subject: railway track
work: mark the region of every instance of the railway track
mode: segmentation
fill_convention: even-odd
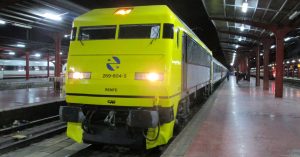
[[[27,146],[33,143],[52,136],[59,133],[64,132],[66,129],[66,124],[62,122],[59,121],[59,116],[57,115],[41,119],[26,123],[18,125],[19,126],[14,126],[3,129],[0,130],[0,154],[2,154],[16,149],[19,148]]]
[[[0,130],[0,157],[14,156],[14,157],[30,155],[25,153],[37,154],[41,153],[43,154],[48,153],[49,156],[56,156],[83,157],[94,157],[98,156],[105,157],[157,157],[161,155],[168,146],[156,148],[149,150],[145,150],[131,149],[127,147],[118,146],[112,145],[97,145],[79,144],[66,137],[62,132],[64,132],[66,128],[66,124],[59,121],[59,115],[53,116],[41,119],[26,123],[21,125],[3,129]],[[206,102],[207,98],[203,96],[203,99],[197,101],[192,110],[191,116],[188,118],[190,119],[201,109],[203,104]],[[173,141],[180,132],[175,132]],[[38,145],[40,149],[36,150],[34,147]],[[11,151],[17,149],[19,151]],[[56,150],[52,152],[48,150]],[[27,146],[31,144],[31,146]]]
[[[68,138],[63,134],[57,135],[61,137],[55,139],[59,142],[57,143],[53,142],[53,145],[49,145],[48,141],[55,141],[53,136],[65,131],[66,127],[65,123],[58,121],[59,117],[57,116],[50,117],[34,121],[18,126],[4,129],[0,130],[0,135],[2,135],[0,138],[0,157],[2,153],[5,157],[8,156],[12,156],[16,157],[25,155],[21,154],[14,154],[14,151],[12,151],[20,148],[25,150],[28,149],[33,149],[29,147],[35,147],[34,146],[28,146],[31,144],[39,142],[41,146],[45,147],[45,149],[53,149],[62,143],[68,143],[70,144],[48,155],[56,156],[83,157],[94,157],[98,156],[105,157],[159,157],[164,151],[167,146],[156,148],[149,150],[145,150],[131,149],[127,147],[118,146],[112,145],[95,145],[79,144],[74,142]],[[199,109],[203,102],[198,102],[199,104],[195,106],[190,118],[192,118]],[[77,150],[68,150],[69,147],[73,147]],[[37,154],[42,152],[32,152],[32,154]],[[66,154],[62,155],[61,151],[62,152],[69,152]],[[174,140],[179,132],[174,135]],[[46,139],[44,144],[42,139]],[[43,149],[40,150],[43,151]]]

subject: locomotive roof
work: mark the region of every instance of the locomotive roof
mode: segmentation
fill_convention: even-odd
[[[100,24],[113,25],[123,23],[121,24],[140,22],[147,23],[152,22],[150,23],[157,22],[155,23],[170,22],[174,20],[175,16],[172,12],[167,6],[163,5],[153,5],[149,6],[145,6],[125,7],[127,8],[131,8],[132,10],[129,14],[125,15],[119,15],[114,13],[121,8],[111,8],[95,9],[88,12],[78,17],[74,20],[74,25],[83,25]]]
[[[168,6],[164,5],[150,5],[148,6],[143,6],[123,7],[126,8],[130,8],[133,10],[129,14],[123,15],[116,15],[115,13],[119,8],[109,8],[95,9],[88,12],[76,18],[73,23],[73,26],[89,26],[106,25],[129,24],[139,24],[146,23],[144,24],[155,23],[173,23],[177,22],[180,26],[184,28],[185,32],[195,39],[201,46],[205,48],[210,55],[213,53],[208,48],[198,37],[180,18],[176,16]]]

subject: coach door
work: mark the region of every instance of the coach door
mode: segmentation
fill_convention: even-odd
[[[187,36],[184,32],[182,38],[182,91],[186,91],[187,89]]]

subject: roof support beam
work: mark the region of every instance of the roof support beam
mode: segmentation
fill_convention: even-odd
[[[262,28],[275,33],[279,29],[287,29],[291,30],[297,28],[294,26],[281,26],[268,24],[255,21],[247,20],[238,19],[223,17],[209,17],[212,19],[210,20],[226,21],[230,22],[239,23],[250,25],[256,27]]]
[[[249,38],[255,40],[259,40],[261,39],[257,36],[251,34],[245,33],[241,33],[230,31],[221,30],[217,30],[218,32],[226,34],[235,35],[244,37]]]
[[[225,21],[237,23],[241,23],[249,25],[256,27],[262,28],[264,29],[271,30],[272,28],[270,27],[273,27],[267,24],[254,21],[248,20],[244,20],[231,18],[223,17],[210,17],[211,19],[212,20]]]
[[[237,45],[245,47],[252,47],[252,45],[239,42],[229,41],[221,40],[220,43],[225,43]]]

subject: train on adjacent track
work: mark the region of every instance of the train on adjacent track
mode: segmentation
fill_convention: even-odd
[[[78,17],[74,20],[68,57],[68,63],[66,71],[66,101],[68,105],[60,107],[60,115],[62,120],[67,122],[67,136],[80,143],[99,143],[134,146],[148,149],[167,144],[173,135],[174,127],[181,125],[190,115],[192,102],[199,98],[210,94],[217,83],[224,79],[228,70],[225,66],[212,57],[212,53],[206,46],[167,6],[160,5],[143,6],[124,8],[118,8],[96,9],[88,12]]]
[[[269,65],[269,70],[268,75],[269,73],[269,79],[275,79],[276,75],[276,71],[274,66],[270,67]],[[256,68],[251,68],[250,71],[250,76],[256,76]],[[262,65],[260,68],[260,78],[263,78],[264,74],[264,70]]]
[[[0,79],[20,78],[25,78],[26,74],[25,67],[26,69],[26,64],[25,60],[10,60],[0,59]],[[38,60],[40,61],[29,61],[29,69],[30,77],[32,78],[36,78],[47,77],[47,61],[43,60]],[[51,62],[49,62],[49,72],[50,76],[54,76],[54,64]]]

